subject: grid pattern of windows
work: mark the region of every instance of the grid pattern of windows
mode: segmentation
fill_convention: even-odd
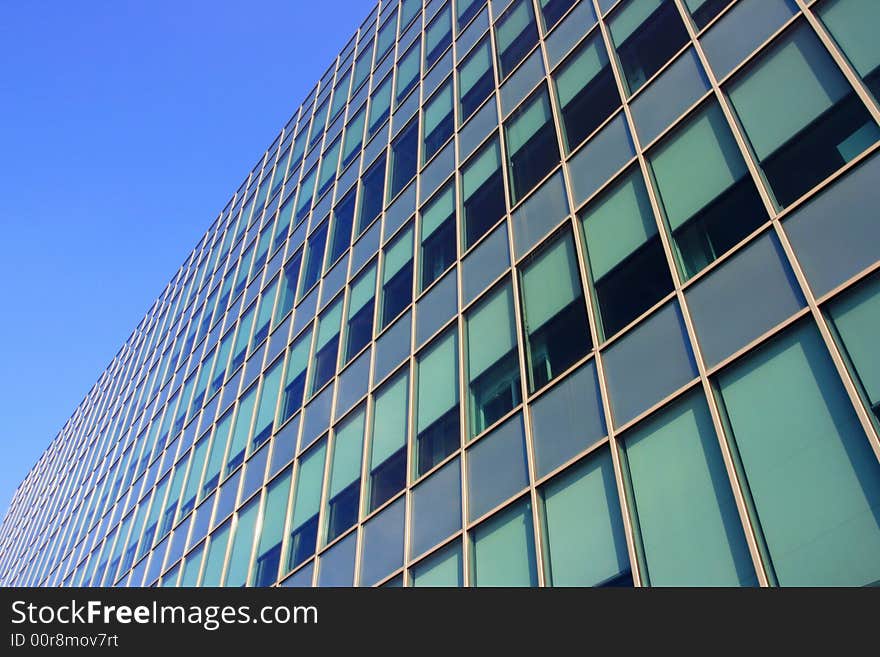
[[[370,15],[252,170],[20,487],[0,528],[0,585],[405,585],[409,586],[862,585],[880,582],[880,378],[876,346],[880,320],[878,88],[880,11],[868,0],[384,0]]]

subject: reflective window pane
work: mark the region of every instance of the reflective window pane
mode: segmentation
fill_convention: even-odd
[[[524,328],[527,340],[530,390],[534,391],[555,378],[590,350],[591,342],[585,304],[574,245],[570,233],[565,233],[550,244],[544,246],[520,268]]]
[[[520,380],[515,322],[513,308],[513,293],[508,283],[493,292],[468,313],[466,321],[469,397],[470,436],[481,432],[519,404],[521,400]]]
[[[787,206],[863,151],[880,137],[880,130],[819,40],[807,25],[801,25],[786,33],[726,89],[779,205]]]

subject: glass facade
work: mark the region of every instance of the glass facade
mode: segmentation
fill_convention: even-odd
[[[632,586],[860,586],[880,583],[880,261],[879,48],[880,12],[869,0],[386,0],[376,7],[262,156],[18,489],[0,529],[0,585],[59,586]]]

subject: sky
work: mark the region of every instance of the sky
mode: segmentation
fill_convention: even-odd
[[[374,0],[333,0],[332,20],[327,19],[326,4],[292,0],[250,0],[246,3],[203,0],[48,0],[21,2],[3,1],[0,30],[0,350],[0,518],[5,514],[16,488],[70,416],[249,171],[373,7]]]

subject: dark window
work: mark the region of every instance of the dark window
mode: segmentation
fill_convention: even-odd
[[[541,90],[512,115],[505,124],[505,133],[507,141],[507,150],[510,161],[511,190],[514,203],[522,198],[560,162],[560,155],[548,96],[545,90]]]
[[[569,8],[574,4],[576,0],[540,0],[539,3],[544,22],[545,32],[550,30],[562,17]]]
[[[372,426],[372,441],[370,457],[370,511],[375,509],[405,487],[407,470],[407,429],[409,376],[406,372],[384,387],[375,396],[374,410]]]
[[[451,332],[435,342],[418,357],[417,442],[418,460],[418,474],[421,476],[461,446],[459,414],[457,333]]]
[[[393,199],[416,174],[418,158],[418,149],[419,131],[418,120],[414,120],[401,132],[391,145],[391,159],[389,189],[389,199]]]
[[[453,94],[452,81],[451,79],[425,104],[423,125],[424,139],[424,148],[423,161],[430,159],[449,139],[453,133],[454,127]]]
[[[878,139],[880,129],[812,30],[804,23],[786,34],[728,87],[730,98],[779,204],[787,206],[861,153]]]
[[[506,9],[495,26],[496,44],[499,54],[499,66],[500,76],[504,79],[522,61],[538,40],[538,31],[534,18],[531,0],[519,0]]]
[[[713,103],[690,120],[648,155],[685,276],[691,277],[767,221],[767,214],[720,107]]]
[[[422,248],[421,269],[421,289],[425,289],[445,271],[449,268],[456,258],[455,186],[450,183],[430,201],[421,211]]]
[[[426,29],[425,34],[425,70],[429,69],[440,57],[451,44],[452,38],[451,11],[451,1],[441,10],[437,16]]]
[[[354,217],[355,205],[356,200],[354,191],[352,191],[337,205],[334,211],[333,235],[328,256],[328,265],[333,263],[343,254],[350,244]]]
[[[272,585],[276,580],[279,566],[282,546],[281,542],[278,542],[260,555],[256,560],[256,568],[254,586],[259,587],[267,587]]]
[[[605,338],[610,337],[650,308],[673,289],[672,279],[657,229],[644,181],[638,171],[632,171],[588,207],[581,216],[599,310],[599,325]]]
[[[360,478],[329,500],[329,513],[327,542],[331,541],[351,527],[357,522],[360,485]]]
[[[634,93],[672,57],[688,40],[688,35],[683,22],[674,2],[670,0],[663,0],[658,4],[656,0],[630,0],[630,2],[619,8],[609,22],[610,31],[630,94]]]
[[[391,246],[386,247],[383,269],[381,328],[387,326],[404,310],[408,307],[412,300],[412,270],[413,232],[410,227],[402,233]]]
[[[569,58],[566,62],[553,76],[561,109],[565,139],[568,150],[572,150],[598,128],[621,104],[619,95],[605,48],[600,37],[594,37]]]
[[[421,42],[417,41],[413,47],[403,55],[398,62],[397,69],[396,90],[395,97],[398,104],[402,101],[417,84],[419,80],[421,57]]]
[[[406,448],[401,448],[370,472],[371,484],[370,506],[371,510],[376,509],[398,492],[403,489],[406,483]]]
[[[375,295],[376,266],[371,266],[352,285],[349,295],[348,318],[346,337],[345,362],[349,361],[363,349],[369,342],[372,336]]]
[[[510,284],[505,284],[480,302],[477,307],[470,311],[466,319],[467,335],[467,356],[470,399],[471,436],[480,433],[521,402],[520,372],[517,354],[517,343],[512,291]]]
[[[697,28],[701,29],[724,10],[728,6],[734,1],[732,0],[689,0],[686,4]]]
[[[280,425],[289,418],[301,407],[304,393],[311,339],[311,332],[306,332],[291,348],[288,353],[284,388],[282,394],[279,422]]]
[[[490,44],[488,39],[484,39],[471,53],[466,60],[459,68],[459,94],[461,111],[460,122],[464,123],[493,91],[495,87],[492,65],[492,57]]]
[[[313,381],[311,389],[312,395],[331,379],[336,371],[339,338],[342,310],[342,299],[340,298],[320,317],[315,349]]]
[[[302,279],[301,296],[303,295],[315,285],[320,277],[323,261],[324,252],[326,243],[328,227],[328,222],[325,222],[313,233],[309,239],[306,255],[306,262],[304,272]]]
[[[521,272],[521,285],[524,326],[527,339],[532,391],[540,388],[589,352],[591,341],[584,297],[581,285],[574,245],[570,235],[564,235],[532,256]]]
[[[457,23],[460,32],[480,10],[486,4],[486,0],[456,0],[457,12]]]
[[[276,309],[274,320],[274,325],[277,325],[292,309],[294,304],[302,256],[302,251],[298,251],[288,262],[284,267],[282,278],[282,283],[278,305]]]
[[[385,173],[385,159],[384,154],[363,176],[361,180],[361,195],[357,234],[360,235],[380,213],[383,205]]]
[[[313,555],[316,548],[318,524],[318,515],[316,514],[307,520],[291,533],[290,542],[290,556],[288,565],[288,569],[292,569]]]
[[[465,234],[465,249],[469,248],[493,226],[506,212],[503,179],[501,168],[500,151],[497,140],[494,139],[475,156],[462,168],[462,199]]]

